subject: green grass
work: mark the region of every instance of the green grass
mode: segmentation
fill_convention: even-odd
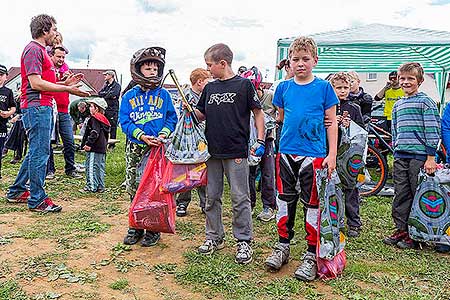
[[[11,229],[0,236],[0,250],[14,245],[15,238],[23,238],[38,244],[41,238],[55,242],[56,247],[51,254],[18,258],[18,260],[0,260],[0,299],[30,299],[20,286],[39,278],[55,283],[73,286],[70,293],[61,297],[71,299],[105,299],[110,295],[103,295],[100,291],[82,290],[83,284],[108,286],[128,295],[130,299],[146,299],[139,295],[139,283],[129,280],[128,274],[141,274],[143,282],[150,275],[158,280],[158,291],[160,299],[184,299],[183,288],[206,298],[282,300],[286,299],[348,299],[359,300],[372,299],[395,300],[404,299],[423,300],[427,299],[438,300],[450,299],[450,255],[437,254],[431,248],[404,251],[382,244],[382,238],[392,232],[393,226],[391,215],[392,198],[372,197],[363,200],[361,211],[363,230],[360,238],[348,240],[346,247],[347,263],[343,275],[333,280],[304,283],[292,278],[292,272],[273,274],[265,270],[264,261],[277,239],[276,222],[264,223],[253,219],[255,239],[253,243],[254,261],[245,267],[234,263],[234,241],[231,228],[232,214],[229,187],[225,184],[223,200],[223,213],[226,232],[226,248],[210,256],[197,254],[196,249],[204,238],[204,216],[196,212],[198,199],[195,192],[189,209],[190,217],[177,219],[177,237],[189,246],[181,262],[159,261],[149,254],[148,259],[131,259],[135,247],[125,246],[120,242],[111,247],[110,253],[91,264],[92,269],[76,270],[66,267],[69,261],[86,248],[88,239],[93,240],[112,228],[108,218],[127,218],[128,197],[120,185],[125,178],[124,137],[120,132],[119,137],[121,141],[113,151],[107,154],[106,186],[107,190],[104,194],[86,196],[78,192],[84,181],[66,178],[63,174],[63,157],[56,154],[57,179],[47,183],[46,189],[58,204],[68,202],[76,203],[79,198],[93,198],[92,205],[68,212],[64,210],[61,214],[47,215],[29,213],[25,206],[8,204],[4,199],[0,199],[0,224],[8,226],[10,217],[16,218],[26,214],[32,223]],[[306,247],[304,239],[303,213],[300,205],[296,218],[295,235],[291,248],[291,259],[287,267],[293,270],[300,264],[300,258]],[[9,165],[10,153],[4,162],[0,188],[5,191],[17,172],[19,165]],[[174,251],[164,235],[158,247],[148,250],[157,252]],[[117,274],[115,282],[104,282],[101,273],[105,270],[111,270]],[[180,290],[173,290],[164,283],[171,278],[180,286]],[[259,193],[255,216],[261,211],[261,202]],[[81,162],[85,157],[77,152],[76,161]],[[37,295],[45,295],[46,291],[36,291]],[[393,162],[389,159],[390,168]]]
[[[127,279],[123,278],[119,279],[118,279],[110,284],[109,285],[110,288],[114,290],[123,290],[129,286],[129,283]]]

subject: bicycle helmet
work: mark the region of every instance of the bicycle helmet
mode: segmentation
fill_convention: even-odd
[[[166,50],[161,47],[147,47],[139,50],[135,52],[131,60],[130,65],[131,76],[133,81],[140,85],[146,89],[154,89],[158,87],[161,83],[163,78],[163,74],[165,63],[165,58]],[[140,69],[144,62],[148,61],[152,61],[157,63],[158,67],[158,75],[146,78],[141,72]]]
[[[260,71],[259,71],[257,67],[253,66],[248,70],[242,73],[240,76],[244,78],[248,78],[252,83],[254,86],[257,91],[262,81],[262,75]]]

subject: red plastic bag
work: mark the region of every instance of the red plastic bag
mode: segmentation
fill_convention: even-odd
[[[316,256],[319,278],[326,280],[335,278],[342,273],[346,265],[346,257],[345,250],[343,250],[340,252],[330,260],[322,258],[317,255]]]
[[[200,186],[203,186],[207,184],[207,170],[206,163],[192,164],[174,164],[169,161],[163,179],[163,183],[161,187],[161,191],[165,193],[180,193],[188,191]]]
[[[164,155],[164,145],[153,147],[149,156],[148,161],[143,174],[135,196],[132,202],[129,212],[129,224],[130,228],[145,229],[156,232],[175,233],[175,206],[172,194],[163,193],[160,191],[163,175],[167,166],[167,162]]]

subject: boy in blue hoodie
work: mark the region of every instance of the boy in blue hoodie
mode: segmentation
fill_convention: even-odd
[[[177,122],[177,116],[169,92],[161,86],[165,61],[165,49],[158,47],[151,47],[138,50],[133,56],[131,63],[131,74],[133,81],[138,84],[126,92],[122,97],[119,115],[119,118],[122,130],[127,137],[126,154],[126,187],[127,191],[130,195],[130,199],[134,199],[139,183],[139,179],[136,174],[137,165],[148,148],[160,145],[162,139],[167,138],[174,129]],[[145,235],[142,229],[129,228],[127,234],[124,239],[124,244],[130,245],[135,244],[143,237],[141,245],[145,247],[156,245],[160,238],[160,233],[146,230]]]

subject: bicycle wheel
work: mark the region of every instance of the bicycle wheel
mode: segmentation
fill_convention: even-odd
[[[387,178],[388,166],[385,158],[378,149],[369,143],[368,148],[366,161],[366,165],[364,169],[364,175],[358,176],[358,181],[362,184],[359,189],[360,191],[360,195],[365,197],[377,195],[383,188],[386,182]]]

